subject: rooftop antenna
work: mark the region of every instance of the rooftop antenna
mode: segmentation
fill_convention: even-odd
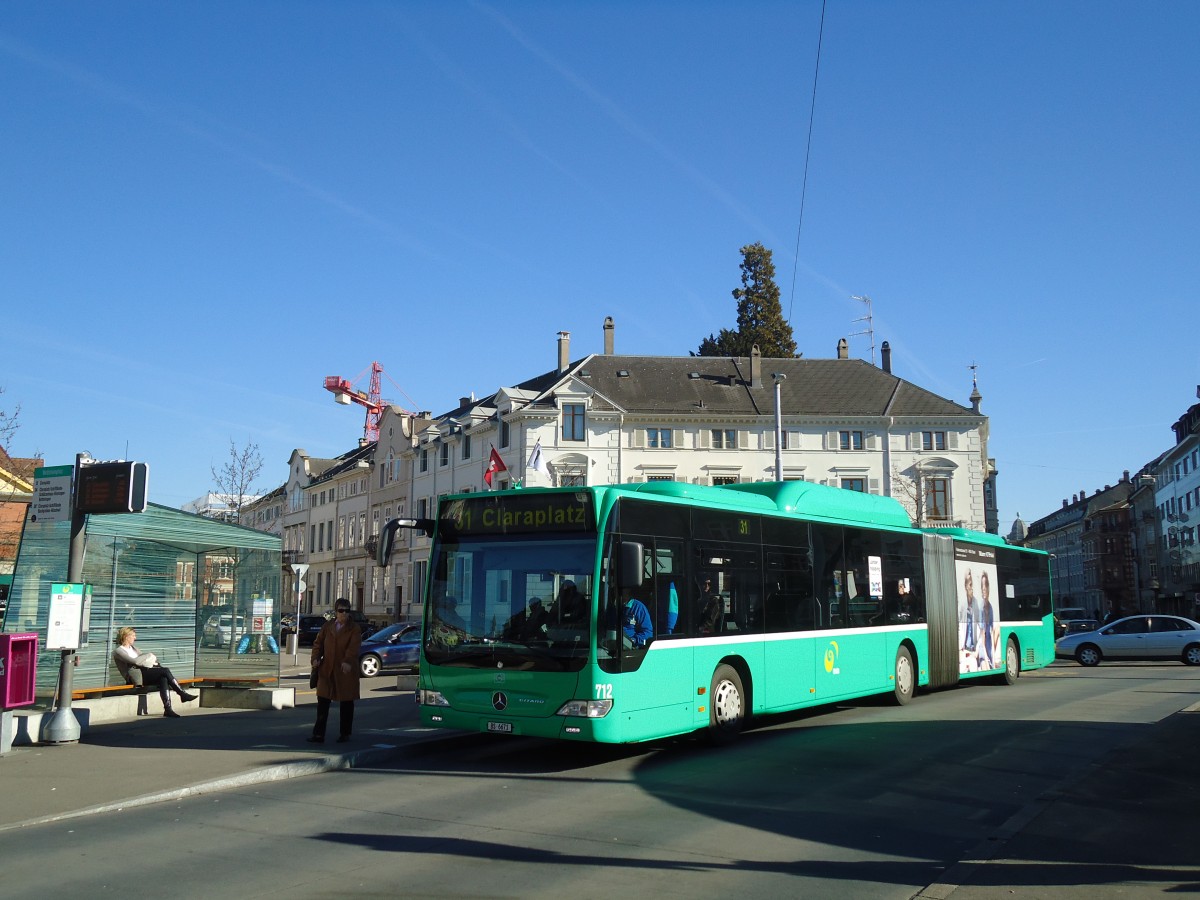
[[[869,296],[864,295],[862,296],[852,296],[851,299],[864,303],[867,308],[867,313],[865,316],[852,320],[852,322],[867,322],[867,326],[865,330],[853,333],[849,336],[869,335],[870,340],[871,362],[873,366],[875,363],[875,345],[873,325],[872,300]]]

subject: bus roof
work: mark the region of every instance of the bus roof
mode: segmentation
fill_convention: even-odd
[[[893,528],[911,528],[911,521],[903,506],[895,499],[802,481],[743,483],[720,486],[708,486],[662,481],[620,487],[642,494],[653,494],[715,505],[729,506],[796,515],[807,518],[872,525]]]

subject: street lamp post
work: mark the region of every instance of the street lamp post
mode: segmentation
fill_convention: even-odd
[[[773,373],[774,387],[774,404],[775,455],[775,479],[778,483],[783,481],[782,453],[781,391],[782,382],[786,379],[786,374],[780,373]]]

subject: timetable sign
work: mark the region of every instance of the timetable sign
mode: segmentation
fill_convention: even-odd
[[[140,512],[145,511],[148,476],[148,466],[144,463],[118,461],[87,464],[80,467],[77,481],[75,507],[77,513],[98,514]]]
[[[41,467],[35,469],[34,492],[30,513],[31,521],[42,523],[68,520],[70,516],[70,506],[72,479],[74,467],[70,465],[63,466]]]

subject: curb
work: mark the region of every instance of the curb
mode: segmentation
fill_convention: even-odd
[[[236,775],[218,778],[185,787],[168,790],[0,826],[0,833],[97,814],[112,812],[254,785],[361,767],[388,761],[405,748],[397,744],[378,744],[372,747],[348,753],[331,755],[262,767]]]

